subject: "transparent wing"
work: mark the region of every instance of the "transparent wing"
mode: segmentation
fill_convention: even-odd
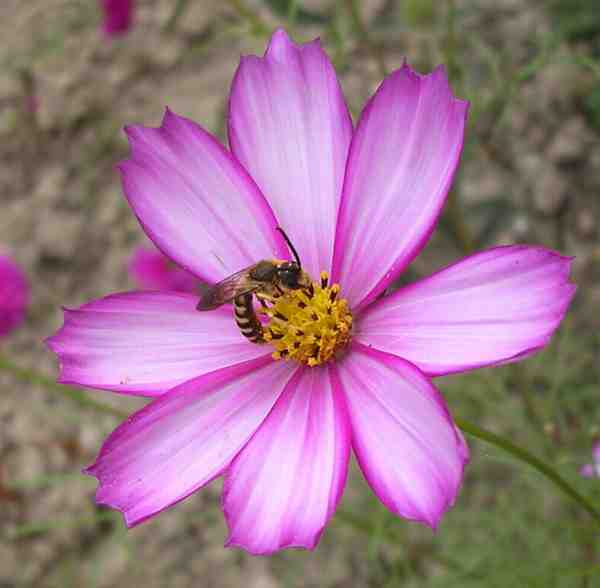
[[[253,265],[231,275],[220,282],[212,286],[205,286],[200,294],[200,300],[196,308],[201,311],[214,309],[226,303],[230,302],[236,297],[243,294],[254,292],[263,286],[263,283],[250,279],[250,272],[256,266]]]

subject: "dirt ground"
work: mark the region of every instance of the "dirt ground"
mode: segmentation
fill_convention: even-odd
[[[166,29],[175,1],[140,1],[134,29],[123,38],[108,42],[99,32],[96,2],[64,0],[4,0],[0,9],[2,75],[0,79],[0,247],[9,252],[25,270],[32,284],[32,302],[25,326],[1,343],[0,354],[25,369],[54,379],[57,372],[56,359],[42,344],[62,323],[61,305],[76,306],[90,299],[131,288],[125,265],[133,248],[146,239],[122,196],[115,163],[127,155],[122,126],[129,122],[158,126],[165,105],[222,135],[228,88],[241,53],[263,53],[266,37],[251,34],[253,23],[236,9],[237,2],[189,2],[170,32]],[[119,420],[78,406],[46,384],[0,370],[0,586],[242,586],[250,588],[289,586],[381,586],[358,555],[365,549],[364,538],[342,522],[333,522],[315,554],[297,552],[275,558],[256,558],[222,547],[226,529],[218,508],[219,483],[213,484],[158,518],[127,532],[118,516],[93,506],[95,481],[80,474]],[[473,2],[457,1],[455,58],[461,65],[455,91],[474,100],[469,136],[458,183],[462,210],[476,248],[515,242],[539,243],[575,256],[573,280],[580,286],[572,314],[573,324],[588,334],[600,328],[600,238],[600,136],[585,107],[586,98],[599,79],[596,71],[577,64],[591,56],[585,43],[552,40],[555,24],[543,1],[501,0]],[[449,57],[444,13],[433,24],[417,11],[410,18],[385,1],[364,2],[362,21],[371,27],[372,46],[355,32],[339,44],[329,25],[297,22],[293,32],[300,41],[321,34],[339,69],[344,90],[355,113],[381,80],[376,54],[379,50],[389,71],[401,64],[404,56],[423,72]],[[426,250],[413,265],[414,275],[423,275],[464,254],[449,214]],[[286,22],[261,2],[247,2],[269,28]],[[128,411],[141,402],[91,391],[88,396]],[[355,471],[343,502],[348,506],[369,490]],[[308,11],[332,7],[334,2],[305,2]],[[341,17],[337,27],[342,38],[352,26]],[[418,543],[426,532],[412,528],[406,533]]]

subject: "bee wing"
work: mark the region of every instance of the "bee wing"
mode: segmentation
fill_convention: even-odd
[[[250,278],[250,271],[254,266],[250,266],[226,278],[220,282],[212,286],[206,286],[200,294],[200,300],[196,308],[199,311],[212,310],[226,303],[230,302],[236,297],[240,295],[253,292],[259,289],[262,284]]]

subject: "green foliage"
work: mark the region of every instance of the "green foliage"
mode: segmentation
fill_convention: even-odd
[[[326,23],[328,19],[327,15],[313,10],[309,10],[302,7],[300,2],[296,0],[263,0],[266,5],[278,16],[294,21],[300,24],[317,24],[322,25]]]
[[[436,9],[434,0],[405,0],[400,3],[401,7],[401,11],[404,21],[408,27],[423,27],[430,26],[435,23],[439,11]]]
[[[600,84],[591,90],[589,94],[584,98],[583,105],[586,115],[591,125],[600,131]]]
[[[597,0],[552,0],[551,5],[558,26],[568,39],[572,41],[591,41],[594,45],[596,50],[600,49],[600,8]]]

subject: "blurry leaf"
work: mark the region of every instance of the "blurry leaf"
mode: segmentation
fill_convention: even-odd
[[[294,15],[294,20],[301,24],[322,24],[326,23],[328,19],[328,15],[319,13],[314,11],[310,11],[297,6],[298,2],[294,0],[263,0],[269,6],[273,13],[279,16],[288,19],[290,15]]]
[[[6,537],[12,540],[17,540],[44,534],[58,528],[63,528],[76,527],[90,525],[97,525],[106,522],[114,523],[118,514],[110,510],[101,510],[93,514],[89,514],[77,516],[67,516],[60,518],[29,522],[12,528],[6,531]]]
[[[585,98],[583,103],[584,111],[589,122],[595,128],[600,130],[600,86],[597,86],[592,89],[588,96]]]
[[[596,40],[600,34],[600,8],[597,0],[554,0],[552,3],[552,10],[557,21],[558,27],[567,37],[570,41],[592,40]]]
[[[425,27],[430,26],[435,22],[436,16],[436,3],[432,0],[405,0],[402,3],[402,14],[406,23],[410,27]]]
[[[165,24],[163,28],[163,32],[172,32],[176,29],[177,22],[184,12],[187,7],[189,0],[176,0],[175,5],[171,14],[169,18]]]
[[[78,470],[74,472],[43,474],[29,479],[11,481],[10,486],[11,489],[26,490],[37,490],[45,488],[49,488],[55,486],[60,485],[72,479],[80,480],[82,476]]]

